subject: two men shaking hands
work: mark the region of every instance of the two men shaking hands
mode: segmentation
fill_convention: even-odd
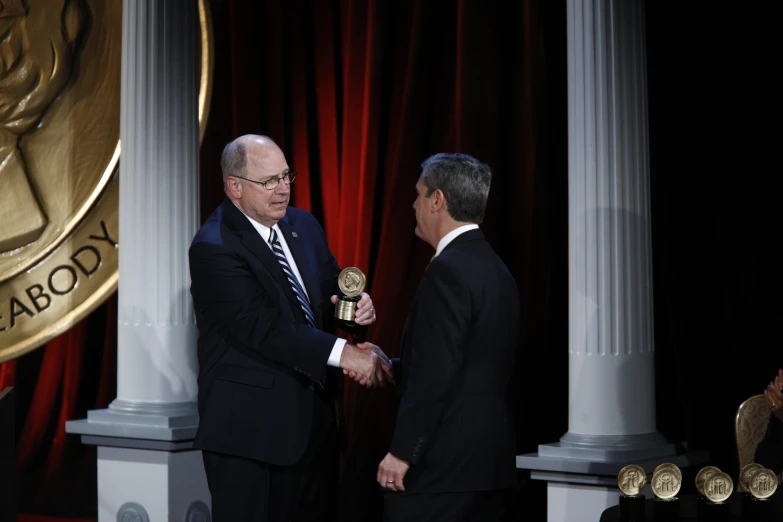
[[[398,358],[390,359],[378,345],[362,342],[354,344],[332,334],[339,268],[328,247],[323,229],[311,213],[289,206],[291,184],[296,177],[280,148],[266,136],[246,135],[226,145],[221,163],[226,198],[198,231],[189,251],[193,298],[199,332],[199,427],[194,446],[202,451],[212,502],[212,519],[274,521],[337,520],[340,438],[344,434],[341,395],[345,375],[368,387],[392,386],[399,403],[391,445],[375,476],[384,491],[384,520],[500,520],[505,495],[516,483],[513,424],[505,398],[518,344],[519,298],[516,282],[480,231],[493,174],[489,166],[466,154],[437,154],[424,161],[415,188],[416,236],[433,247],[434,255],[423,276],[409,310]],[[366,328],[378,318],[371,297],[363,292],[356,307],[355,324]]]

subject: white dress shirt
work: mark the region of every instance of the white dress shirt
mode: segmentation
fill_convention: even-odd
[[[286,242],[285,238],[277,224],[272,227],[276,230],[278,239],[280,241],[282,248],[294,274],[305,293],[307,294],[307,290],[305,286],[299,270]],[[328,359],[327,364],[334,367],[339,367],[342,352],[347,341],[339,337],[335,343]],[[249,217],[243,213],[258,232],[266,245],[272,251],[272,246],[269,241],[271,233],[271,229]]]
[[[477,229],[480,227],[476,224],[470,224],[461,226],[453,230],[447,234],[438,242],[435,254],[432,259],[438,256],[446,247],[451,242],[457,237],[462,234],[470,230]]]

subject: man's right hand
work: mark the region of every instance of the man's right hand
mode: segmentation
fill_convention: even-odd
[[[356,380],[360,384],[368,387],[381,387],[388,383],[393,381],[393,377],[391,361],[379,347],[370,343],[359,343],[358,345],[346,344],[341,355],[340,366],[345,374]]]

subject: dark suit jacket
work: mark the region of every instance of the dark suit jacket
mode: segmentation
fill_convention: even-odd
[[[520,306],[516,282],[479,230],[471,230],[456,237],[428,266],[409,311],[396,378],[400,405],[390,453],[412,464],[404,480],[407,492],[424,493],[492,490],[513,487],[516,477],[513,426],[505,399],[517,347]]]
[[[231,201],[226,200],[207,220],[193,239],[189,253],[192,283],[191,288],[199,333],[198,345],[199,427],[194,444],[196,448],[250,458],[277,465],[292,465],[300,459],[309,440],[314,398],[313,383],[330,371],[328,393],[337,396],[343,376],[326,364],[337,337],[323,330],[331,331],[333,310],[329,297],[337,292],[338,265],[328,248],[323,230],[311,214],[289,206],[285,218],[278,223],[302,276],[319,329],[306,326],[303,312],[274,254],[248,220]]]

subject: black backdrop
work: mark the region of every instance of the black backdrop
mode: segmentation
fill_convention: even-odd
[[[737,460],[733,431],[735,410],[745,398],[762,391],[783,363],[780,357],[780,264],[774,254],[780,235],[776,233],[774,156],[776,147],[766,121],[780,108],[772,89],[771,77],[775,61],[770,12],[686,5],[674,8],[648,2],[648,50],[655,306],[657,419],[659,430],[673,440],[687,441],[692,447],[710,450],[713,464],[736,476]]]

